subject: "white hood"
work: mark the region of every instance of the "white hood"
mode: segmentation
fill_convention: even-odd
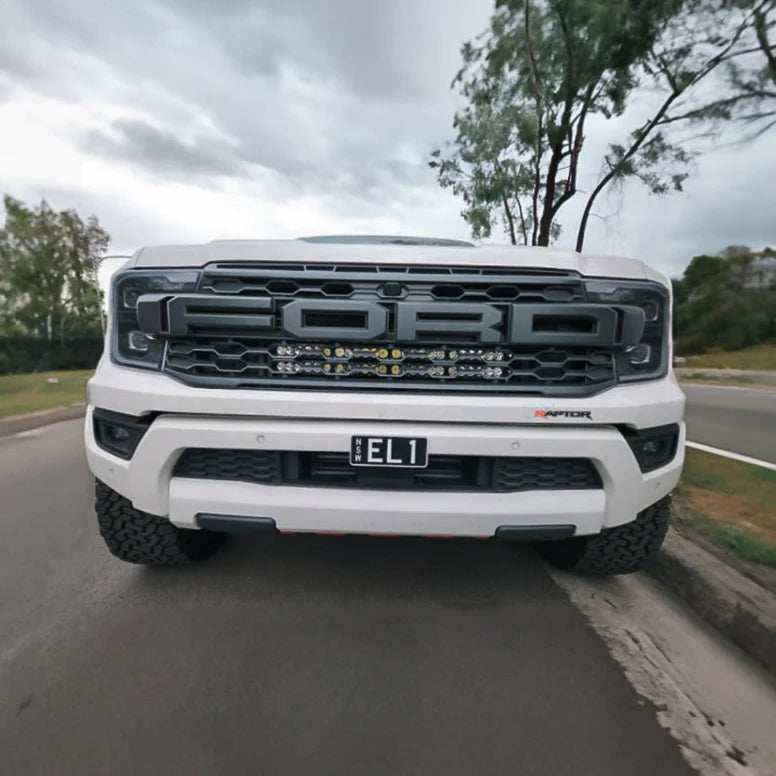
[[[652,280],[669,286],[668,279],[642,262],[634,259],[585,254],[549,248],[502,245],[489,245],[477,247],[405,245],[314,243],[300,240],[220,240],[198,245],[189,245],[146,247],[136,252],[127,267],[199,267],[212,262],[251,262],[255,261],[321,263],[363,263],[458,266],[523,267],[527,269],[555,269],[579,272],[582,276]]]

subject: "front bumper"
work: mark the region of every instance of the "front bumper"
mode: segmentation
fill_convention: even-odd
[[[638,512],[668,494],[678,482],[683,461],[684,427],[682,423],[677,455],[667,466],[643,474],[622,434],[614,426],[525,423],[417,422],[409,420],[345,420],[250,417],[231,417],[213,413],[213,404],[209,414],[162,414],[154,420],[129,461],[116,457],[98,446],[93,435],[92,406],[88,410],[85,429],[86,457],[95,476],[132,501],[138,509],[168,518],[179,527],[198,528],[198,514],[272,518],[280,530],[491,537],[500,526],[574,526],[580,536],[633,520]],[[602,490],[529,491],[509,493],[411,492],[261,485],[242,482],[185,479],[171,476],[182,450],[191,447],[348,452],[352,435],[427,437],[429,454],[501,456],[565,457],[571,454],[590,458],[601,474]],[[359,416],[340,406],[340,415]],[[127,412],[126,407],[113,405],[111,409]],[[316,406],[307,395],[310,410]]]

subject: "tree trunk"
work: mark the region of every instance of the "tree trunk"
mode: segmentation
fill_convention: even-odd
[[[613,175],[608,173],[598,184],[593,191],[587,201],[579,224],[575,248],[576,252],[582,253],[586,232],[586,230],[593,205],[597,197],[603,189],[610,181]]]
[[[505,214],[509,229],[511,244],[515,245],[517,244],[514,219],[505,194],[502,198],[502,200]]]
[[[516,199],[520,221],[520,230],[523,237],[523,245],[528,245],[528,238],[525,217],[519,196]]]

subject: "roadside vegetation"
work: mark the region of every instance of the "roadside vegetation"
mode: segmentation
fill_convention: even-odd
[[[109,237],[94,216],[83,219],[73,210],[56,211],[44,200],[32,206],[5,195],[0,202],[0,376],[68,369],[82,370],[96,365],[102,350],[101,293],[98,287],[97,274],[100,258],[107,252]]]
[[[680,531],[697,533],[714,544],[747,560],[776,568],[776,472],[763,468],[687,448],[684,475],[674,497],[675,524]]]
[[[674,295],[674,329],[676,353],[681,356],[705,354],[705,359],[688,359],[688,366],[753,369],[776,367],[776,250],[769,248],[756,252],[745,246],[730,246],[717,254],[695,256],[684,270],[682,277],[673,281]],[[732,356],[730,352],[739,352],[739,356]]]
[[[86,381],[92,375],[92,370],[76,370],[74,371],[48,372],[29,374],[0,376],[0,418],[20,414],[55,408],[84,402]],[[59,381],[51,384],[48,378],[54,378]]]
[[[702,355],[688,356],[685,363],[680,366],[687,368],[714,369],[736,369],[745,370],[776,371],[776,340],[740,350],[726,352],[719,350],[709,352]]]

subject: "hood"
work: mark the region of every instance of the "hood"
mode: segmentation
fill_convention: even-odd
[[[503,245],[488,245],[471,247],[463,245],[362,244],[329,242],[313,242],[289,239],[285,240],[220,240],[198,245],[175,245],[142,248],[134,254],[127,267],[148,268],[199,267],[216,262],[245,262],[362,263],[417,265],[515,267],[540,270],[553,269],[576,272],[584,276],[652,280],[668,286],[668,279],[642,262],[634,259],[587,254],[550,248]]]

